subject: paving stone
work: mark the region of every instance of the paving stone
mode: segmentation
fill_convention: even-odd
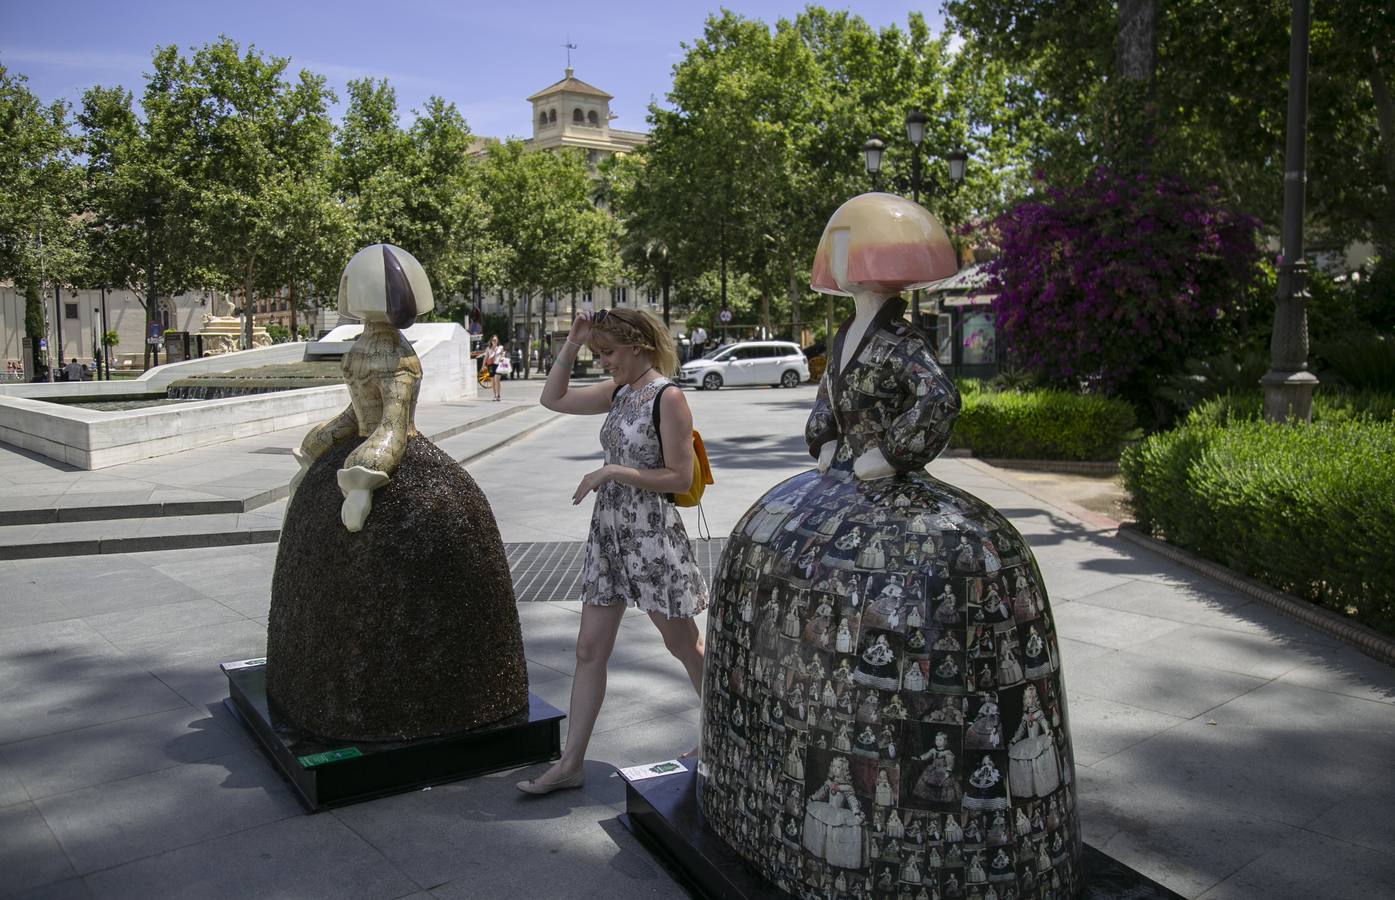
[[[1198,900],[1248,900],[1259,897],[1269,900],[1307,900],[1320,897],[1341,898],[1369,898],[1390,897],[1395,880],[1395,855],[1388,844],[1383,852],[1305,832],[1291,836],[1202,894]]]
[[[182,707],[185,701],[149,673],[133,666],[122,670],[81,678],[53,678],[37,676],[0,688],[0,707],[6,711],[0,718],[0,744],[64,732],[151,713]]]
[[[274,821],[302,815],[297,802],[261,755],[253,751],[239,751],[232,754],[53,796],[35,802],[79,873],[89,873]]]
[[[180,708],[44,737],[5,744],[0,752],[31,798],[35,799],[224,755],[246,746],[216,724],[206,713],[181,704]]]
[[[85,879],[99,897],[147,900],[154,885],[178,885],[181,895],[209,900],[254,897],[322,897],[349,900],[356,898],[394,898],[415,892],[419,887],[343,823],[330,816],[297,816],[160,854],[90,875]]]
[[[1303,833],[1298,829],[1248,812],[1235,810],[1214,799],[1199,808],[1191,797],[1179,797],[1169,788],[1098,772],[1092,767],[1077,767],[1078,803],[1084,839],[1101,851],[1184,896],[1194,898],[1292,836]]]
[[[1104,699],[1068,687],[1067,700],[1073,752],[1078,764],[1093,765],[1187,720],[1165,714]]]
[[[1130,649],[1139,654],[1168,659],[1185,659],[1194,665],[1269,679],[1275,678],[1301,665],[1304,659],[1319,655],[1328,648],[1322,645],[1301,643],[1267,635],[1198,625],[1187,625],[1134,645]]]
[[[1192,667],[1186,661],[1158,659],[1123,650],[1073,664],[1072,671],[1066,673],[1068,689],[1072,683],[1084,687],[1102,698],[1183,718],[1190,718],[1228,701],[1265,683],[1262,679],[1240,674]]]
[[[1066,604],[1053,608],[1058,633],[1064,637],[1115,649],[1133,647],[1185,627],[1175,621],[1095,606],[1080,602]]]
[[[4,873],[2,890],[7,896],[38,888],[73,876],[75,871],[37,808],[29,801],[0,808],[0,872]]]
[[[203,597],[156,606],[86,617],[87,624],[118,647],[136,645],[154,635],[175,635],[185,629],[238,620],[243,617],[223,604]]]

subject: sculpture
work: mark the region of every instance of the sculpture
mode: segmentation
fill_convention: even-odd
[[[978,499],[931,477],[923,468],[946,446],[959,403],[957,390],[934,361],[930,342],[902,319],[904,304],[893,295],[952,274],[957,266],[946,233],[925,209],[897,196],[870,193],[849,200],[831,217],[814,259],[812,287],[853,298],[855,312],[836,335],[805,436],[817,466],[772,488],[738,522],[720,564],[709,615],[699,799],[709,825],[774,884],[793,895],[813,895],[833,879],[861,885],[867,898],[897,897],[919,884],[932,896],[955,896],[989,882],[1034,897],[1040,883],[1058,885],[1056,897],[1076,894],[1082,884],[1071,750],[1055,629],[1039,573],[1024,540],[1002,516]],[[1006,852],[985,856],[985,821]],[[1044,822],[1023,834],[1008,834],[1008,821]],[[778,817],[781,840],[772,844],[765,820]],[[832,672],[832,708],[821,680]]]
[[[364,317],[365,332],[344,360],[352,405],[333,420],[311,429],[296,456],[300,462],[278,548],[268,625],[266,686],[272,710],[284,720],[319,737],[363,741],[396,741],[460,733],[528,709],[527,671],[510,572],[498,528],[483,492],[452,458],[415,431],[412,420],[421,372],[418,359],[397,328],[433,306],[429,283],[417,261],[400,248],[375,244],[352,257],[340,282],[340,311]]]
[[[379,243],[360,250],[348,263],[341,278],[338,296],[338,312],[364,321],[363,332],[342,362],[351,403],[339,416],[312,429],[293,453],[301,467],[291,483],[292,494],[312,463],[337,441],[356,434],[366,439],[350,455],[336,477],[344,498],[341,515],[345,529],[359,532],[371,510],[373,492],[387,483],[400,462],[407,440],[416,433],[413,417],[421,379],[421,364],[411,346],[398,330],[410,327],[418,316],[434,307],[429,281],[419,262],[401,248]]]

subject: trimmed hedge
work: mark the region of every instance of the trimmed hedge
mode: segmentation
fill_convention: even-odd
[[[1276,425],[1260,421],[1235,421],[1221,426],[1200,417],[1172,431],[1154,435],[1124,452],[1119,465],[1140,527],[1179,546],[1284,590],[1390,633],[1395,633],[1395,421],[1360,419],[1295,426]]]
[[[1374,391],[1336,392],[1320,387],[1313,397],[1312,418],[1314,423],[1329,423],[1362,419],[1395,421],[1395,394]],[[1257,390],[1240,394],[1227,394],[1204,401],[1193,408],[1187,419],[1187,424],[1209,423],[1223,426],[1232,422],[1261,420],[1263,416],[1261,395]]]
[[[1035,390],[1024,392],[992,392],[983,390],[971,382],[960,382],[962,407],[954,428],[951,446],[971,448],[977,456],[993,458],[1091,461],[1116,459],[1123,443],[1135,426],[1133,408],[1125,401],[1097,396],[1083,396],[1055,390]]]

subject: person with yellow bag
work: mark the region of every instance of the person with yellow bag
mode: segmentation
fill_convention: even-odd
[[[549,410],[580,415],[607,415],[599,433],[606,463],[583,478],[572,496],[573,505],[596,493],[582,571],[582,611],[570,705],[567,743],[560,760],[539,778],[517,782],[519,790],[538,795],[583,785],[585,751],[605,696],[607,665],[625,609],[630,605],[645,611],[663,636],[666,647],[682,663],[696,691],[701,692],[704,660],[703,638],[693,619],[708,606],[708,589],[696,563],[677,505],[696,505],[711,474],[685,397],[663,373],[677,371],[677,355],[672,337],[656,317],[639,309],[611,309],[579,314],[547,377],[540,403]],[[577,350],[587,343],[612,379],[600,384],[573,387],[568,384]]]

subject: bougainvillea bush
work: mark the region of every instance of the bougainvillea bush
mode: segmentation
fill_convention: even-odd
[[[1100,168],[1078,187],[1046,187],[993,221],[1001,253],[988,267],[997,295],[994,306],[997,329],[1012,361],[1055,383],[1142,399],[1153,377],[1178,369],[1184,360],[1220,346],[1242,328],[1260,258],[1257,219],[1226,207],[1215,189],[1195,189],[1174,178],[1156,175],[1122,176]]]

